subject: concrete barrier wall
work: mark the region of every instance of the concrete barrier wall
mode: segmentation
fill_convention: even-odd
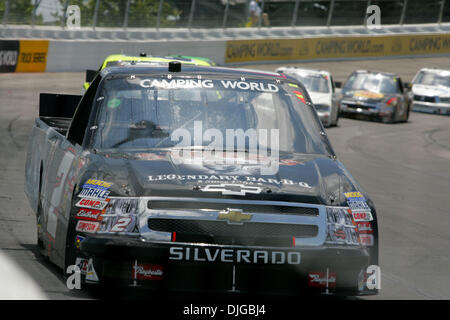
[[[219,63],[223,63],[225,59],[225,55],[226,41],[170,41],[165,42],[161,41],[157,42],[117,41],[88,41],[52,40],[49,47],[46,72],[74,71],[84,71],[87,69],[98,69],[102,62],[108,55],[121,53],[131,55],[139,55],[140,52],[145,52],[149,55],[162,56],[170,54],[173,55],[182,55],[207,57]]]
[[[163,38],[142,40],[104,39],[51,39],[47,40],[35,39],[0,39],[0,72],[41,72],[84,71],[88,69],[97,69],[108,55],[121,53],[135,56],[142,52],[155,56],[176,55],[198,56],[209,58],[219,64],[237,65],[242,64],[267,62],[357,59],[369,59],[374,58],[443,55],[450,55],[450,29],[434,26],[434,32],[429,31],[426,26],[417,27],[388,27],[368,33],[368,29],[336,28],[329,30],[328,34],[323,30],[318,34],[311,31],[297,30],[305,33],[295,35],[284,33],[275,36],[276,30],[271,30],[271,34],[252,34],[244,34],[242,30],[239,38],[226,37],[228,30],[222,31],[221,37],[207,38],[193,33],[183,39],[168,36]]]
[[[275,39],[235,40],[227,41],[225,60],[226,63],[237,63],[258,61],[285,60],[322,60],[345,59],[404,56],[450,54],[450,33],[438,34],[423,34],[408,34],[363,36],[359,35],[332,37],[313,37],[297,39]]]

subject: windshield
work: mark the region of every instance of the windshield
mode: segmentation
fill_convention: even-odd
[[[301,74],[295,73],[297,74],[290,74],[299,81],[305,86],[307,90],[311,92],[328,93],[330,92],[328,77],[322,75],[314,74]]]
[[[159,78],[132,76],[134,77],[105,79],[100,89],[95,126],[91,142],[92,147],[98,150],[116,148],[125,150],[182,147],[190,146],[201,147],[212,147],[216,149],[228,150],[234,146],[247,150],[263,147],[284,152],[319,154],[330,154],[329,147],[324,141],[320,133],[321,128],[312,108],[305,104],[306,95],[298,84],[282,84],[272,80],[230,80],[179,78]],[[238,133],[245,133],[244,144],[235,141],[240,139]]]
[[[347,92],[350,91],[362,90],[380,93],[398,93],[398,86],[396,78],[387,76],[380,74],[357,73],[351,75],[343,87],[343,91]]]
[[[417,84],[428,85],[437,86],[442,85],[440,86],[450,87],[450,72],[446,75],[441,75],[436,73],[421,71],[417,76],[413,83]]]

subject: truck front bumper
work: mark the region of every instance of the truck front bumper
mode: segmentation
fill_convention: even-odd
[[[94,236],[86,238],[81,244],[80,258],[91,261],[99,281],[120,285],[143,287],[156,290],[173,291],[261,293],[296,295],[307,293],[323,293],[349,295],[376,294],[377,290],[368,290],[364,283],[365,271],[368,266],[370,258],[369,251],[363,248],[337,247],[295,247],[289,248],[269,247],[252,247],[155,241],[149,242],[134,238]]]

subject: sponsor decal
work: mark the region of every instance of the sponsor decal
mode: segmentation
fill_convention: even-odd
[[[88,199],[82,198],[82,199],[78,201],[76,205],[77,207],[93,209],[98,210],[103,210],[109,202],[105,201],[91,199]]]
[[[76,227],[76,231],[90,233],[95,233],[98,229],[100,224],[98,222],[94,222],[81,220],[77,223]]]
[[[346,192],[348,193],[344,193],[345,198],[346,196],[347,201],[365,201],[365,199],[363,195],[359,192]]]
[[[91,257],[88,262],[86,274],[86,279],[85,277],[86,282],[94,283],[98,283],[99,281],[99,279],[94,268],[93,261]]]
[[[163,278],[163,266],[159,265],[142,263],[137,263],[137,261],[133,267],[133,279],[142,280],[162,280]]]
[[[308,183],[300,181],[295,181],[288,179],[283,179],[279,180],[270,178],[266,178],[251,176],[227,175],[182,175],[171,174],[167,175],[152,175],[148,176],[148,180],[151,182],[167,181],[171,180],[186,181],[204,182],[219,181],[229,181],[233,183],[260,184],[290,185],[298,185],[308,189],[312,188]]]
[[[89,209],[85,208],[81,208],[78,212],[76,216],[77,219],[93,221],[95,221],[99,220],[99,216],[101,213],[101,211],[97,210]]]
[[[358,222],[357,224],[358,230],[360,234],[372,234],[373,232],[373,230],[370,222]]]
[[[236,184],[221,184],[219,185],[208,185],[203,188],[199,189],[204,192],[220,192],[224,195],[239,195],[243,196],[247,193],[258,194],[262,192],[262,188],[258,187],[244,185]]]
[[[177,89],[205,88],[209,89],[217,87],[220,87],[224,89],[237,89],[249,91],[268,92],[278,92],[279,90],[278,86],[274,84],[270,83],[256,82],[248,81],[226,80],[215,81],[207,79],[208,80],[196,79],[145,79],[140,81],[140,85],[145,88]]]
[[[371,211],[369,206],[368,205],[365,201],[347,201],[348,205],[352,211]]]
[[[75,241],[75,245],[77,249],[80,249],[81,241],[82,243],[85,239],[86,238],[79,235],[77,235]]]
[[[78,195],[78,197],[88,198],[92,199],[96,199],[105,200],[108,196],[110,193],[110,191],[104,190],[100,188],[94,187],[95,188],[86,187],[82,189],[82,190]]]
[[[369,234],[360,234],[360,242],[362,245],[369,246],[373,246],[374,242],[374,238],[373,235]]]
[[[20,40],[20,48],[19,55],[15,72],[45,72],[46,67],[47,57],[49,42],[48,40]]]
[[[169,260],[191,261],[200,262],[214,262],[231,263],[254,264],[282,264],[299,265],[301,262],[301,253],[297,251],[280,251],[256,250],[223,248],[183,247],[170,247],[169,254]]]
[[[306,103],[306,99],[305,101],[303,94],[301,92],[297,91],[293,91],[293,92],[297,98],[303,102],[304,103]]]
[[[108,190],[112,185],[112,183],[109,183],[101,180],[93,179],[88,179],[83,186],[83,188],[88,187],[96,187],[100,188],[104,190]]]
[[[109,100],[107,104],[107,107],[113,109],[114,109],[120,106],[121,102],[121,100],[117,98],[112,98],[114,99]]]
[[[81,272],[81,274],[85,275],[87,271],[88,267],[88,259],[84,259],[84,258],[77,257],[76,260],[75,265],[78,266]]]
[[[308,274],[308,286],[310,287],[323,288],[332,288],[336,287],[336,273],[334,272],[328,272],[328,276],[326,272],[311,272],[309,273]]]
[[[228,224],[242,224],[243,221],[247,221],[252,219],[252,214],[246,214],[241,211],[243,210],[237,209],[233,209],[227,208],[227,209],[220,212],[217,218],[219,220],[226,220]]]
[[[371,212],[353,212],[352,210],[352,215],[355,222],[366,221],[371,221],[373,220],[373,216],[372,216]]]
[[[252,61],[285,60],[341,58],[386,56],[428,54],[441,54],[450,53],[450,34],[446,33],[439,34],[390,35],[359,36],[337,37],[312,37],[293,40],[291,39],[263,39],[241,40],[229,40],[226,43],[225,54],[225,63],[230,63]]]
[[[370,99],[380,99],[384,97],[384,94],[380,93],[373,92],[369,91],[361,90],[359,90],[354,93],[354,97],[360,97]]]
[[[5,72],[15,72],[18,58],[19,54],[19,41],[15,40],[0,40],[0,73]]]

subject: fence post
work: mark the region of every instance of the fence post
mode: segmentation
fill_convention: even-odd
[[[258,20],[258,29],[260,29],[262,24],[264,9],[265,4],[265,0],[262,0],[261,8],[261,12],[259,17]]]
[[[32,12],[31,23],[31,27],[34,27],[35,25],[35,19],[37,7],[39,5],[39,1],[37,0],[32,1],[34,2]]]
[[[65,28],[67,16],[67,11],[69,3],[69,0],[66,0],[63,8],[63,16],[61,22],[61,28]]]
[[[402,25],[403,25],[406,12],[407,4],[408,4],[408,0],[404,0],[404,3],[401,15],[399,24]]]
[[[193,18],[195,10],[195,6],[196,0],[192,0],[190,11],[188,23],[188,28],[190,31],[191,27]]]
[[[332,17],[334,6],[334,4],[335,0],[331,0],[330,7],[327,20],[327,25],[325,26],[329,27],[331,23]]]
[[[227,20],[229,11],[229,0],[227,0],[224,14],[223,19],[222,28],[225,29],[226,27]]]
[[[438,24],[441,24],[443,15],[443,13],[445,5],[445,0],[440,0],[442,1],[441,4],[438,20]]]
[[[128,22],[129,10],[131,0],[127,0],[124,16],[123,27],[123,28],[125,31],[128,26]]]
[[[291,22],[291,26],[294,27],[295,27],[297,20],[298,11],[299,5],[300,0],[296,0],[295,3],[293,14]]]
[[[157,23],[156,28],[159,32],[160,27],[161,17],[163,5],[164,0],[160,0],[159,3],[159,5],[157,15]]]
[[[5,9],[3,17],[3,25],[6,25],[8,21],[8,17],[10,5],[10,0],[6,0],[5,7]]]
[[[99,6],[100,0],[96,0],[95,8],[94,12],[93,23],[93,30],[95,30],[96,29],[98,13]]]

